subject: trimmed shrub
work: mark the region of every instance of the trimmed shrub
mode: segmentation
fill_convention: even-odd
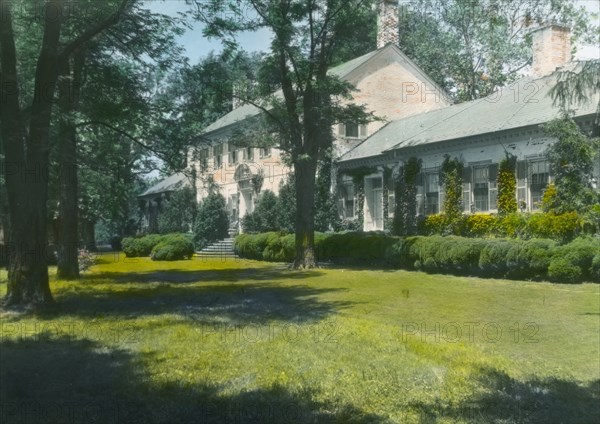
[[[593,260],[600,252],[600,240],[587,237],[588,238],[579,238],[566,245],[561,246],[556,249],[549,269],[549,277],[551,281],[572,283],[582,281],[594,279]],[[568,264],[565,270],[561,270],[560,266]],[[577,273],[574,269],[578,269]],[[551,269],[553,274],[550,274]]]
[[[419,233],[425,235],[443,234],[446,227],[446,222],[444,214],[434,214],[426,217],[418,223]]]
[[[140,237],[127,237],[122,240],[122,249],[126,256],[130,258],[135,257],[145,257],[149,256],[153,249],[161,240],[163,236],[156,234],[151,234],[146,236]]]
[[[155,261],[171,261],[189,259],[193,258],[194,250],[194,246],[189,237],[181,234],[165,235],[160,242],[152,248],[151,259]]]
[[[526,241],[516,241],[507,253],[506,262],[508,269],[507,276],[511,278],[524,279],[538,279],[545,278],[556,243],[554,241],[545,239],[533,239]]]
[[[509,251],[516,242],[511,240],[491,239],[486,242],[481,252],[479,260],[479,268],[483,276],[496,277],[498,278],[506,276],[508,269],[506,260]]]
[[[527,215],[522,213],[512,213],[504,216],[498,219],[496,226],[496,234],[502,237],[511,237],[511,238],[523,236],[526,232],[527,226]]]
[[[372,262],[385,260],[387,250],[393,245],[396,239],[380,233],[347,232],[349,233],[339,233],[327,234],[318,245],[318,257],[325,260],[361,262],[364,261]]]
[[[228,214],[226,210],[226,202],[224,198],[221,194],[215,192],[211,192],[200,205],[195,218],[194,229],[194,235],[196,246],[200,249],[205,247],[209,244],[225,238],[228,234],[229,224]]]
[[[271,234],[278,234],[276,233],[263,233],[255,235],[245,234],[238,235],[235,239],[234,244],[234,250],[237,255],[244,258],[259,260],[263,260],[263,253],[267,245],[267,240]]]
[[[548,277],[551,281],[559,283],[576,283],[582,280],[583,274],[581,267],[577,265],[567,258],[558,256],[557,256],[552,259],[548,268]]]

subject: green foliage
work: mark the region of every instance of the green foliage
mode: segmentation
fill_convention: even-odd
[[[279,228],[283,231],[290,233],[295,232],[296,212],[296,204],[295,175],[291,172],[285,182],[281,183],[279,191],[278,206],[277,205]]]
[[[559,207],[557,200],[557,192],[555,184],[551,183],[544,191],[542,198],[541,207],[544,212],[556,213]]]
[[[580,281],[582,277],[582,269],[567,258],[561,257],[554,257],[552,260],[548,268],[548,277],[551,281],[559,283],[576,283]]]
[[[416,233],[417,229],[417,204],[416,200],[417,190],[416,188],[417,178],[421,170],[422,161],[414,156],[408,159],[405,165],[400,168],[394,182],[395,198],[396,203],[393,224],[393,234],[400,236],[412,235]]]
[[[508,271],[508,267],[506,259],[510,250],[517,241],[511,240],[496,240],[492,239],[487,241],[481,252],[479,260],[479,267],[483,276],[494,277],[504,277]]]
[[[161,241],[163,236],[156,234],[151,234],[141,237],[127,237],[122,240],[122,249],[126,256],[130,258],[135,257],[145,257],[149,256],[153,248]]]
[[[518,207],[516,197],[517,182],[516,181],[516,156],[506,153],[505,158],[500,162],[499,166],[497,186],[498,186],[498,212],[502,216],[517,212]]]
[[[454,236],[442,237],[443,236],[421,237],[412,246],[411,252],[415,259],[415,266],[418,270],[419,267],[428,272],[435,272],[450,273],[462,275],[476,274],[479,266],[479,260],[481,251],[485,244],[482,240],[462,238]]]
[[[529,215],[523,213],[515,212],[503,216],[498,219],[496,227],[496,234],[502,237],[523,237],[527,235],[527,224]]]
[[[555,251],[548,271],[551,281],[559,282],[572,283],[595,279],[593,262],[595,257],[600,253],[600,240],[595,238],[582,238],[574,239],[571,243],[558,247]]]
[[[190,237],[182,234],[171,234],[163,236],[158,244],[154,246],[151,252],[151,259],[155,261],[171,261],[189,259],[193,258],[194,250],[194,245]]]
[[[463,163],[457,158],[451,159],[449,155],[445,155],[445,158],[442,164],[440,174],[440,184],[443,186],[445,195],[444,200],[444,211],[446,218],[446,233],[451,234],[458,234],[460,231],[460,222],[462,215],[462,183]]]
[[[339,228],[341,222],[337,208],[336,198],[331,192],[332,159],[327,158],[319,169],[316,182],[315,205],[315,230],[322,232],[328,231]]]
[[[356,220],[360,231],[364,228],[364,213],[365,191],[365,177],[377,171],[373,168],[364,166],[347,170],[344,170],[344,173],[352,177],[352,179],[354,186],[357,204],[356,209],[357,216]]]
[[[163,203],[158,220],[159,231],[161,234],[176,233],[184,233],[192,230],[197,209],[196,196],[192,188],[186,187],[170,194],[170,198]]]
[[[557,240],[563,240],[572,239],[578,233],[582,226],[582,221],[580,216],[575,212],[567,212],[562,214],[557,215],[553,213],[536,213],[529,215],[527,223],[527,232],[533,237],[551,238]]]
[[[554,181],[556,188],[556,192],[553,203],[555,211],[559,213],[574,211],[583,212],[590,206],[599,200],[591,185],[591,180],[593,169],[593,160],[595,153],[594,145],[598,145],[598,139],[592,140],[582,133],[577,124],[570,117],[551,121],[543,127],[546,133],[558,140],[548,148],[546,153],[554,175]]]
[[[592,264],[590,271],[592,281],[596,282],[600,282],[600,252],[593,257]]]
[[[462,217],[462,223],[461,234],[470,237],[479,237],[488,236],[494,233],[498,220],[496,216],[488,214],[473,214]]]
[[[419,234],[426,235],[440,235],[444,233],[446,226],[446,218],[444,214],[434,214],[426,217],[419,222]]]
[[[200,205],[197,213],[194,228],[194,239],[197,248],[201,249],[211,243],[225,238],[228,234],[229,224],[229,220],[226,208],[226,203],[224,197],[215,191],[212,191],[204,200]]]
[[[266,190],[258,197],[255,210],[251,213],[244,216],[242,220],[242,227],[245,232],[257,233],[273,231],[277,231],[280,229],[279,218],[279,205],[278,198],[271,190]]]
[[[320,259],[325,260],[331,260],[337,262],[349,262],[353,263],[362,262],[367,262],[371,263],[384,260],[387,251],[397,240],[380,233],[347,232],[343,233],[324,234],[317,253]]]
[[[507,277],[521,279],[541,279],[545,277],[552,256],[553,250],[556,246],[556,242],[551,240],[539,239],[534,239],[526,241],[519,241],[513,244],[506,257],[506,261],[508,269]]]

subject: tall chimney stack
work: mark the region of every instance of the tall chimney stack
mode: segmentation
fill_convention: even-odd
[[[399,17],[398,0],[380,0],[378,7],[377,48],[379,49],[391,43],[397,45],[399,44]]]
[[[532,33],[533,41],[533,68],[532,73],[534,77],[542,77],[550,74],[560,67],[571,61],[571,32],[569,27],[557,24],[549,24],[539,28]]]

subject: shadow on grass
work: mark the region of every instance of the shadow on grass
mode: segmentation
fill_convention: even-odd
[[[56,296],[57,304],[33,312],[38,319],[52,319],[63,316],[75,316],[87,319],[98,318],[135,318],[166,314],[176,314],[199,324],[261,324],[274,321],[297,323],[310,323],[323,320],[356,303],[349,301],[328,301],[318,298],[325,294],[346,291],[342,288],[317,288],[304,285],[283,286],[266,283],[242,283],[236,284],[194,285],[174,283],[154,283],[144,287],[135,287],[113,290],[109,287],[96,288],[92,285],[72,292],[66,292]]]
[[[261,281],[296,280],[318,277],[325,274],[317,270],[299,271],[289,271],[282,267],[277,268],[242,268],[195,270],[183,269],[177,269],[143,272],[100,272],[82,276],[82,282],[87,283],[92,283],[96,280],[102,282],[107,279],[114,283],[139,283],[156,282],[179,283],[201,283],[206,281],[215,282],[230,282]]]
[[[151,356],[140,358],[125,350],[109,349],[90,340],[54,339],[19,341],[4,340],[0,344],[0,423],[129,423],[283,423],[343,422],[348,423],[384,423],[389,421],[376,415],[366,413],[350,405],[321,403],[314,400],[314,393],[309,389],[299,392],[292,392],[281,386],[226,394],[217,386],[192,384],[173,380],[163,384],[149,381],[144,364],[152,360]]]
[[[421,403],[413,405],[421,415],[423,422],[436,422],[442,418],[471,423],[583,423],[600,422],[600,380],[593,381],[587,386],[580,385],[575,382],[552,378],[548,379],[534,379],[526,381],[519,381],[497,370],[483,369],[480,373],[480,382],[485,389],[483,393],[475,396],[467,403],[451,406],[436,405]]]

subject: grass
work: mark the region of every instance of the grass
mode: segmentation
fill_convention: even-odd
[[[300,272],[289,272],[280,265],[246,261],[185,261],[168,263],[118,258],[108,255],[78,282],[52,281],[57,304],[41,311],[0,311],[0,422],[128,422],[159,423],[188,422],[229,423],[336,422],[376,423],[463,422],[600,422],[600,285],[562,285],[453,277],[410,272],[331,268]]]

